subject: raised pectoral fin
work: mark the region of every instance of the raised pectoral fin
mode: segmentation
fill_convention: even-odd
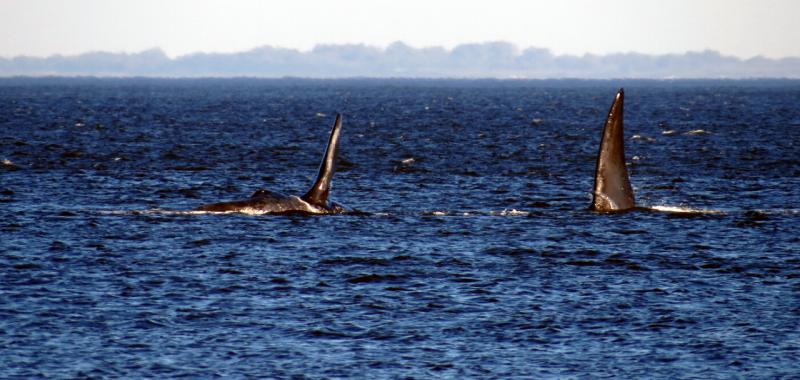
[[[621,211],[635,208],[635,199],[625,163],[623,120],[624,90],[620,89],[610,109],[604,128],[597,160],[592,208],[598,211]]]
[[[342,122],[342,118],[341,114],[337,114],[330,136],[326,151],[321,163],[318,176],[314,184],[302,198],[305,201],[316,206],[323,207],[327,206],[328,199],[335,170],[335,164],[338,151],[338,147]]]

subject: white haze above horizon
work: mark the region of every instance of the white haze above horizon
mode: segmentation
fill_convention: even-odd
[[[521,1],[496,0],[489,2],[397,0],[347,0],[337,1],[295,0],[291,2],[196,0],[144,0],[132,1],[110,0],[3,0],[0,5],[0,57],[70,55],[99,51],[132,53],[160,47],[170,58],[196,52],[240,52],[266,45],[307,51],[320,44],[364,44],[383,48],[398,40],[414,47],[441,46],[450,49],[459,44],[492,41],[507,41],[521,48],[536,47],[546,48],[557,54],[605,54],[625,52],[664,54],[711,49],[740,58],[763,56],[771,58],[800,57],[800,21],[800,0],[703,0]]]

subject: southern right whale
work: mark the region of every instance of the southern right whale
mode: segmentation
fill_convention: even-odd
[[[590,209],[601,212],[627,211],[635,208],[635,199],[625,163],[623,123],[624,89],[620,89],[617,94],[608,114],[603,131],[596,166],[592,203]]]
[[[321,162],[317,179],[310,189],[302,196],[286,195],[268,190],[261,189],[254,192],[249,199],[216,203],[204,205],[195,210],[199,211],[220,212],[246,212],[280,214],[294,213],[317,214],[333,214],[345,212],[344,207],[328,200],[332,184],[332,178],[334,174],[342,122],[341,114],[337,114],[330,136],[327,148]]]

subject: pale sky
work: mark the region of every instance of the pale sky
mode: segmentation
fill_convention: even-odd
[[[381,47],[400,40],[414,47],[441,46],[451,48],[461,43],[496,41],[510,42],[520,47],[544,47],[557,54],[603,54],[632,51],[651,54],[678,53],[711,49],[742,58],[760,55],[772,58],[800,56],[800,0],[576,0],[520,1],[494,0],[477,2],[446,0],[284,0],[280,1],[232,0],[0,0],[0,57],[26,56],[73,55],[91,51],[135,52],[158,47],[173,57],[194,52],[240,52],[264,45],[309,50],[317,44],[361,43]]]

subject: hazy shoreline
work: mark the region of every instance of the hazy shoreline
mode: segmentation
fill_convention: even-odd
[[[171,77],[203,78],[208,77],[248,77],[271,78],[295,77],[314,78],[458,78],[547,79],[568,78],[591,79],[619,78],[644,79],[682,79],[705,78],[734,79],[757,78],[800,78],[800,57],[775,59],[758,56],[746,59],[725,55],[713,50],[675,54],[651,55],[632,52],[601,55],[557,55],[547,49],[532,47],[521,50],[512,44],[504,42],[461,44],[450,50],[440,47],[415,48],[399,42],[384,48],[357,44],[335,45],[320,45],[309,51],[265,46],[237,53],[194,53],[171,58],[158,48],[135,53],[91,52],[73,56],[26,57],[0,58],[0,77],[29,76]]]

